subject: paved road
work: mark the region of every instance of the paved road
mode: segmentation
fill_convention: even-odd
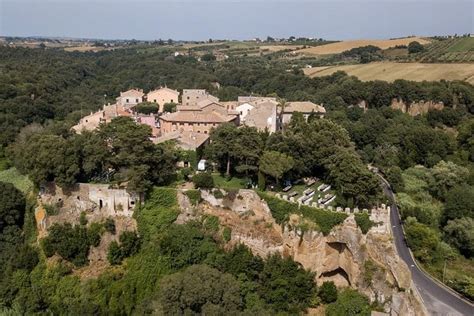
[[[421,295],[428,312],[432,315],[465,315],[474,316],[474,306],[463,300],[453,293],[441,286],[430,278],[422,271],[417,267],[405,242],[404,235],[400,222],[400,218],[398,209],[395,203],[391,207],[390,219],[396,248],[399,255],[405,262],[411,270],[412,278],[416,287]],[[385,179],[382,178],[384,185],[383,185],[385,194],[393,201],[394,201],[394,194]]]

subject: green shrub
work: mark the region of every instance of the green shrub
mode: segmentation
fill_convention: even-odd
[[[201,192],[198,190],[186,190],[188,191],[184,191],[184,193],[190,200],[193,205],[198,205],[201,201]]]
[[[222,235],[225,242],[229,242],[231,239],[231,235],[232,231],[229,227],[225,227],[223,230]]]
[[[135,232],[126,231],[121,234],[119,238],[120,241],[120,245],[114,241],[110,244],[109,249],[107,256],[109,262],[114,265],[119,264],[126,258],[139,252],[141,243],[140,239]]]
[[[192,178],[192,180],[196,188],[201,188],[206,189],[213,188],[214,186],[214,182],[213,178],[211,174],[207,172],[203,173],[201,173],[195,174]]]
[[[174,103],[165,103],[163,107],[164,112],[168,112],[171,113],[176,111],[176,109],[177,105]]]
[[[318,225],[320,230],[324,235],[328,235],[331,230],[336,226],[343,223],[345,219],[346,219],[348,215],[343,213],[329,211],[310,207],[306,206],[301,206],[301,212],[304,217],[314,222]]]
[[[203,221],[204,229],[207,231],[215,232],[218,231],[219,227],[219,218],[216,216],[205,216]]]
[[[378,269],[374,262],[370,260],[367,260],[364,264],[364,274],[363,278],[366,285],[370,285],[372,283],[374,276]]]
[[[300,206],[299,209],[297,204],[288,202],[269,195],[260,191],[259,196],[266,201],[271,211],[272,215],[278,223],[285,223],[289,218],[290,214],[299,214],[316,223],[320,231],[325,235],[329,234],[332,228],[342,223],[347,218],[347,214],[328,211],[306,206]]]
[[[371,314],[371,310],[368,298],[354,290],[349,288],[342,291],[338,296],[337,300],[329,305],[326,309],[326,315],[329,316],[368,316]]]
[[[217,199],[221,199],[224,198],[224,194],[222,193],[221,189],[214,189],[212,192],[213,196]]]
[[[355,220],[358,226],[361,230],[363,234],[366,234],[369,230],[369,229],[375,225],[375,222],[371,221],[369,216],[368,213],[362,212],[364,213],[358,213],[353,216],[355,216]]]
[[[115,235],[116,231],[116,229],[115,222],[113,218],[107,218],[104,224],[105,230],[114,235]]]
[[[333,281],[325,281],[319,289],[318,294],[321,299],[323,303],[328,304],[333,302],[337,300],[338,294],[337,289]]]
[[[142,102],[134,107],[134,109],[137,113],[146,114],[146,115],[151,114],[155,114],[158,112],[159,108],[158,109],[158,104],[149,102]]]
[[[122,254],[121,249],[119,245],[116,241],[112,241],[109,246],[107,256],[107,258],[110,264],[115,265],[117,265],[121,263],[122,259]]]
[[[96,247],[100,244],[101,238],[101,236],[104,230],[104,226],[103,224],[94,222],[90,226],[87,231],[89,243],[91,246]]]
[[[58,215],[59,211],[59,209],[56,205],[48,204],[43,204],[43,206],[45,210],[47,215],[50,216]]]
[[[90,246],[94,244],[97,245],[100,241],[100,236],[97,231],[89,231],[86,227],[78,225],[74,226],[68,223],[63,225],[55,224],[50,228],[48,236],[42,239],[41,243],[46,256],[49,257],[57,253],[59,255],[63,258],[70,261],[77,266],[82,266],[88,263],[88,255]]]
[[[262,191],[265,191],[266,185],[266,181],[265,176],[263,172],[258,172],[258,189]]]
[[[86,213],[85,212],[81,212],[79,220],[80,225],[84,226],[87,225],[88,221],[86,217]]]

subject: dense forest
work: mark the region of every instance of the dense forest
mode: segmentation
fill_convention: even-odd
[[[113,102],[119,91],[134,87],[150,90],[163,84],[176,89],[206,88],[223,100],[235,100],[238,95],[255,94],[276,96],[282,101],[308,100],[324,105],[328,112],[325,119],[310,117],[307,122],[298,114],[283,131],[270,135],[251,128],[219,127],[211,133],[212,144],[202,154],[217,163],[220,172],[231,177],[245,177],[262,184],[309,176],[322,177],[336,187],[340,205],[361,206],[373,205],[383,199],[376,177],[365,168],[370,163],[380,168],[395,189],[405,225],[408,242],[418,260],[432,273],[466,296],[474,297],[473,269],[474,165],[474,87],[464,82],[364,82],[340,72],[327,77],[309,79],[299,70],[269,56],[199,62],[191,57],[172,57],[172,52],[164,48],[136,48],[94,53],[70,53],[59,50],[0,47],[0,133],[2,168],[14,166],[38,185],[51,179],[64,186],[77,182],[128,182],[135,190],[146,194],[146,204],[135,213],[139,235],[125,235],[110,249],[109,260],[115,268],[96,279],[81,281],[71,270],[86,264],[88,248],[98,242],[105,231],[114,232],[113,223],[55,226],[48,237],[37,243],[33,213],[35,196],[2,182],[0,211],[0,307],[13,313],[92,314],[140,314],[160,311],[169,314],[209,313],[214,314],[295,314],[322,302],[332,304],[326,311],[331,315],[345,315],[351,310],[366,316],[370,310],[367,298],[353,291],[334,292],[331,284],[316,288],[312,274],[293,261],[276,256],[261,260],[244,247],[224,252],[222,245],[227,237],[216,218],[208,218],[185,225],[172,225],[177,215],[176,197],[171,188],[158,188],[154,186],[171,184],[176,178],[174,163],[180,153],[166,145],[157,146],[149,141],[149,129],[122,117],[94,132],[75,135],[69,129],[81,116],[99,108],[105,102]],[[446,106],[442,111],[432,111],[414,118],[388,107],[394,97],[408,102],[422,100],[442,101]],[[52,265],[45,259],[57,253],[63,259]],[[356,107],[362,101],[367,101],[368,111]],[[212,84],[215,80],[222,85],[217,91]]]

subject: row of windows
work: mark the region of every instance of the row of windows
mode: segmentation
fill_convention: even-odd
[[[171,99],[170,102],[173,103],[174,103],[174,99]],[[154,99],[153,102],[157,103],[157,99]],[[165,99],[162,99],[162,102],[165,102]]]
[[[138,98],[136,100],[135,98],[135,103],[139,103],[140,102]],[[130,99],[127,98],[126,101],[126,103],[130,103],[129,99],[130,101]]]

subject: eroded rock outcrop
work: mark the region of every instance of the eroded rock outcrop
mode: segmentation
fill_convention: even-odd
[[[356,288],[369,297],[371,301],[377,301],[384,305],[385,311],[393,315],[425,315],[423,307],[413,290],[410,272],[407,266],[397,255],[390,233],[389,213],[386,208],[371,214],[371,219],[380,224],[364,234],[357,225],[352,214],[342,224],[337,226],[326,236],[317,231],[301,232],[294,223],[303,220],[296,215],[292,216],[288,225],[282,226],[276,223],[266,203],[252,190],[241,190],[232,196],[219,199],[209,192],[203,190],[202,195],[204,202],[197,206],[196,213],[218,216],[222,225],[232,229],[231,240],[228,244],[229,248],[241,242],[249,247],[254,254],[264,257],[276,252],[291,257],[308,269],[315,272],[315,281],[320,284],[327,280],[334,281],[336,285]]]
[[[424,101],[414,102],[408,104],[402,100],[394,98],[391,103],[391,108],[395,110],[400,110],[404,113],[408,113],[411,116],[415,116],[428,113],[428,111],[433,110],[443,110],[444,106],[443,102]]]

